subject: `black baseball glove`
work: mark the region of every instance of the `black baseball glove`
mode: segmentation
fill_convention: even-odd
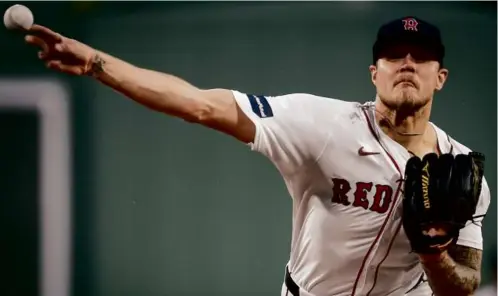
[[[403,206],[403,227],[411,245],[412,251],[419,254],[432,254],[441,252],[457,241],[460,229],[464,227],[469,220],[473,220],[480,194],[484,169],[484,155],[476,152],[471,152],[467,155],[461,154],[455,156],[448,154],[438,155],[434,153],[428,154],[421,159],[415,156],[409,159],[406,166]]]

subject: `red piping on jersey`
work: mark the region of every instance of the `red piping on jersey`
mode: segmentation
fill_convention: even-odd
[[[387,224],[395,206],[397,203],[397,199],[398,199],[402,183],[400,182],[398,186],[397,195],[396,193],[391,207],[374,241],[367,252],[363,260],[360,268],[356,277],[352,292],[352,296],[356,295],[355,294],[358,283],[365,266],[367,260],[374,247],[380,238],[381,235],[384,231],[384,229]],[[384,147],[381,143],[376,133],[370,120],[368,115],[363,108],[363,113],[364,113],[370,130],[372,134],[382,148],[393,163],[400,176],[401,179],[404,178],[398,165],[394,159]],[[374,284],[375,287],[375,281]]]
[[[402,224],[402,222],[400,222],[390,243],[387,251],[384,257],[381,261],[377,266],[375,273],[374,280],[374,282],[371,288],[367,294],[365,295],[367,296],[371,295],[370,294],[373,290],[376,284],[377,278],[378,278],[378,274],[380,267],[384,262],[387,258],[390,252],[395,239],[399,232],[401,228]],[[399,188],[401,188],[401,183],[398,188],[398,195],[399,193]]]
[[[437,145],[436,146],[438,155],[439,155],[443,154],[440,148],[439,141],[437,141]]]

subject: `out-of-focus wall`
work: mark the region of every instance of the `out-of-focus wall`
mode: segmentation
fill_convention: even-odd
[[[71,129],[73,136],[72,142],[73,174],[73,191],[72,200],[74,209],[73,222],[74,235],[73,262],[73,290],[75,295],[94,295],[95,291],[94,286],[93,270],[99,267],[93,267],[91,243],[96,239],[92,237],[93,223],[93,211],[92,184],[90,178],[93,174],[89,129],[92,125],[88,96],[89,90],[85,84],[90,78],[72,77],[47,70],[41,61],[37,60],[37,49],[26,45],[23,40],[24,35],[19,32],[5,30],[0,30],[0,51],[2,58],[0,65],[0,79],[28,79],[37,78],[58,80],[65,85],[70,92],[71,98]],[[117,16],[141,9],[146,4],[138,3],[130,3],[126,5],[117,5],[112,3],[76,1],[72,2],[0,2],[0,11],[4,11],[11,5],[20,3],[29,7],[34,13],[35,21],[76,39],[85,40],[84,33],[81,29],[93,18],[98,16],[109,15]],[[0,295],[9,295],[9,287],[0,289]],[[9,246],[9,248],[21,251],[27,249],[22,246],[18,248]],[[37,286],[32,282],[23,282],[24,285]],[[25,260],[22,264],[32,264],[31,260]],[[6,192],[2,190],[2,198],[6,197]],[[2,244],[11,242],[0,240]],[[24,266],[30,270],[33,266]],[[11,158],[16,155],[6,155]],[[9,141],[8,136],[4,140]],[[22,235],[30,235],[29,232]]]

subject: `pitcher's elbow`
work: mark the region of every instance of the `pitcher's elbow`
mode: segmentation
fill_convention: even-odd
[[[198,103],[189,110],[185,116],[184,119],[189,122],[204,125],[206,125],[213,120],[214,114],[214,108],[208,104],[206,103]]]
[[[200,108],[194,113],[194,117],[195,117],[197,123],[204,125],[206,125],[210,122],[213,121],[214,115],[214,108],[206,104]]]

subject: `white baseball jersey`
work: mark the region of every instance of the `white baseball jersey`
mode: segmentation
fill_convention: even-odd
[[[401,210],[404,170],[404,165],[411,156],[407,150],[389,137],[377,126],[373,101],[363,104],[305,94],[292,94],[274,97],[249,95],[233,91],[236,101],[246,115],[255,123],[256,129],[255,141],[250,146],[270,159],[282,175],[293,202],[293,225],[290,258],[287,265],[293,279],[299,287],[301,295],[349,295],[432,295],[427,282],[419,283],[424,271],[416,255],[410,252],[411,248],[402,226]],[[481,218],[462,229],[457,244],[483,249]],[[440,152],[457,154],[470,152],[468,148],[457,142],[433,124],[437,137]],[[489,187],[484,180],[476,215],[485,215],[490,201]],[[283,285],[282,295],[291,295]]]

